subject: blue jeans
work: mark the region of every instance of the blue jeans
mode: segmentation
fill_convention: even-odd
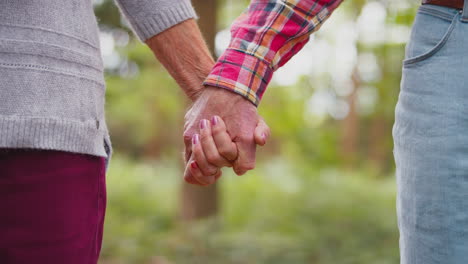
[[[430,5],[421,6],[416,16],[410,40],[407,47],[403,70],[400,95],[396,109],[396,121],[393,129],[395,162],[397,167],[397,182],[398,188],[397,205],[400,239],[401,264],[468,264],[468,4],[468,0],[465,0],[465,11]]]

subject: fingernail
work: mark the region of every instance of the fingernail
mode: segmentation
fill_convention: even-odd
[[[198,167],[198,163],[197,165],[196,161],[192,161],[190,165],[193,169],[197,169]]]
[[[205,129],[207,125],[206,122],[207,124],[207,120],[203,119],[200,121],[200,129]]]
[[[196,134],[192,137],[192,144],[194,145],[198,144],[199,140],[199,136],[200,135]]]
[[[265,142],[266,138],[266,134],[264,133],[262,133],[262,137],[264,140]]]
[[[213,116],[211,120],[211,122],[213,126],[218,124],[218,117],[217,116]]]

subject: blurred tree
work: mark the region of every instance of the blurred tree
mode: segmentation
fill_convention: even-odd
[[[357,70],[355,70],[352,76],[352,81],[353,89],[346,99],[348,103],[349,107],[349,111],[346,117],[342,122],[341,129],[341,140],[340,145],[342,150],[340,151],[344,161],[344,166],[351,168],[355,166],[357,160],[359,160],[357,155],[359,148],[359,132],[360,128],[359,123],[359,117],[356,104],[357,102],[357,90],[361,83],[361,81],[357,73]]]
[[[218,211],[218,189],[217,184],[207,187],[201,187],[183,183],[182,189],[181,210],[181,214],[182,220],[194,220],[216,215]],[[193,0],[192,2],[200,18],[198,23],[206,41],[213,55],[214,54],[215,40],[217,30],[217,0]]]
[[[384,19],[384,30],[377,31],[380,42],[368,42],[360,34],[354,43],[358,59],[351,65],[356,79],[351,93],[338,93],[333,82],[336,71],[316,71],[343,63],[339,56],[319,65],[290,84],[272,83],[259,108],[272,129],[273,135],[267,146],[259,151],[257,168],[248,177],[236,178],[228,172],[218,187],[187,190],[188,186],[181,186],[182,119],[187,101],[175,83],[146,47],[132,35],[121,34],[130,31],[111,0],[98,0],[95,6],[100,25],[105,60],[108,86],[106,110],[116,155],[111,163],[108,180],[109,198],[102,263],[149,263],[153,256],[164,256],[169,263],[192,264],[203,263],[244,264],[307,263],[327,264],[336,263],[398,263],[398,233],[396,226],[391,130],[401,73],[401,62],[404,52],[404,42],[418,5],[417,1],[395,0],[346,0],[325,25],[335,24],[316,33],[309,45],[339,50],[335,44],[339,29],[347,26],[358,33],[361,27],[357,21],[364,15]],[[217,50],[221,51],[225,46],[230,24],[248,4],[249,0],[193,0],[200,18],[199,22],[209,46],[213,48],[214,30],[218,29]],[[346,119],[336,118],[321,104],[328,99],[312,100],[314,95],[324,91],[342,102],[348,103],[352,114]],[[177,225],[177,218],[190,220],[217,214],[216,222],[221,228],[213,230],[213,221],[195,221],[187,225]],[[366,94],[371,97],[367,110],[363,111],[362,100]],[[311,104],[325,109],[323,116],[312,111]],[[315,61],[314,53],[301,53],[290,62],[303,55]],[[348,156],[353,156],[350,170],[344,170]],[[349,144],[353,150],[342,156],[344,144]],[[366,28],[375,28],[377,23],[364,23]],[[344,128],[347,121],[352,130]]]

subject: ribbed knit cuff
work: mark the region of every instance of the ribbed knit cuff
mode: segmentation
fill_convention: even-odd
[[[191,4],[190,1],[182,1],[184,2],[177,3],[167,8],[162,9],[155,13],[150,16],[142,17],[133,17],[127,13],[123,7],[123,12],[126,13],[126,16],[130,23],[135,33],[141,41],[145,41],[169,28],[186,20],[193,18],[197,18],[196,13]]]

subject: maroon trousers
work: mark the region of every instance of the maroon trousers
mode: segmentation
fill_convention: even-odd
[[[103,225],[106,203],[105,168],[105,158],[55,151],[23,150],[0,150],[0,264],[21,264],[25,263],[44,264],[96,264],[100,252],[103,232]]]

